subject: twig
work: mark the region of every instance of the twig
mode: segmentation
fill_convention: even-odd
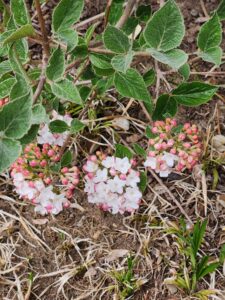
[[[186,218],[190,223],[190,224],[194,224],[193,223],[181,205],[176,199],[169,189],[168,189],[160,178],[156,175],[154,171],[150,170],[149,170],[152,175],[157,181],[166,191],[169,195],[173,201],[179,209],[181,212]]]
[[[116,25],[117,29],[118,28],[124,27],[123,26],[131,14],[135,5],[137,0],[128,0],[126,7],[123,14],[119,20]]]
[[[112,0],[108,0],[107,3],[106,9],[105,12],[104,27],[105,28],[107,26],[110,13],[111,6],[112,4]]]
[[[95,48],[89,47],[89,49],[88,49],[90,52],[104,54],[115,54],[114,52],[106,49],[99,48]],[[138,51],[134,53],[134,56],[147,57],[151,57],[151,54],[149,52],[145,51]]]
[[[97,20],[100,19],[104,18],[105,14],[105,12],[101,13],[95,16],[89,18],[83,21],[82,21],[74,26],[75,29],[77,29],[84,26],[89,23],[93,23],[92,22]]]
[[[203,0],[200,0],[200,4],[202,9],[205,16],[205,17],[209,18],[209,15],[204,4]]]
[[[43,50],[42,69],[40,79],[36,90],[33,98],[33,102],[35,103],[40,95],[44,86],[46,80],[45,73],[48,63],[48,58],[50,54],[50,50],[48,37],[47,32],[45,27],[45,23],[42,12],[39,0],[35,0],[35,5],[39,22],[42,34],[43,43],[42,44]]]

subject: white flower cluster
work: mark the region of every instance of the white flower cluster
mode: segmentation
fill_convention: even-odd
[[[52,145],[63,146],[64,143],[68,135],[68,132],[66,131],[62,133],[58,134],[54,133],[54,135],[50,130],[48,124],[43,124],[41,128],[38,133],[37,140],[38,144],[48,144]],[[53,117],[50,121],[59,120],[66,122],[70,127],[71,121],[72,123],[72,118],[68,115],[63,116],[58,114],[56,111],[53,111],[52,116]]]
[[[86,173],[85,178],[85,187],[84,191],[88,194],[88,202],[97,204],[102,209],[105,211],[109,211],[116,215],[119,211],[122,215],[125,211],[132,212],[138,208],[142,197],[138,184],[140,181],[140,175],[132,166],[133,161],[128,159],[127,157],[123,158],[117,158],[119,157],[101,155],[100,157],[93,155],[87,161],[83,168]]]
[[[21,173],[12,174],[13,180],[14,186],[15,184],[16,191],[20,196],[21,198],[29,200],[35,205],[35,211],[43,215],[47,215],[45,214],[51,213],[55,215],[62,211],[64,207],[69,207],[69,202],[63,193],[59,195],[53,192],[53,185],[46,187],[42,180],[31,181],[27,181],[26,177]]]

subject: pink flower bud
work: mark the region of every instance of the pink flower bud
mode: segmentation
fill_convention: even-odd
[[[186,137],[184,133],[180,133],[178,136],[178,140],[181,141],[183,141],[185,138]]]
[[[93,161],[91,162],[96,162],[97,160],[97,159],[96,155],[91,155],[93,156],[90,156],[89,160]]]
[[[149,143],[150,145],[154,145],[155,144],[155,140],[153,139],[149,139]]]
[[[69,208],[70,206],[70,202],[65,202],[63,205],[64,208]]]
[[[113,168],[112,167],[109,171],[109,172],[111,176],[115,176],[116,174],[116,170]]]
[[[86,173],[87,171],[87,165],[85,165],[87,164],[83,165],[83,169]]]
[[[193,130],[189,128],[190,129],[186,129],[188,130],[186,131],[188,135],[190,135],[194,132],[191,131]]]
[[[183,146],[188,149],[191,148],[191,144],[189,143],[184,143]]]
[[[136,166],[137,165],[137,161],[135,159],[131,159],[130,162],[132,165],[132,166]]]
[[[53,205],[49,204],[45,207],[46,209],[49,213],[52,211],[53,207]]]
[[[148,154],[149,157],[155,157],[156,153],[154,151],[150,151]]]
[[[170,147],[172,147],[174,144],[175,143],[173,139],[169,139],[171,140],[168,140],[167,145]]]
[[[42,160],[40,163],[41,168],[42,167],[46,167],[47,165],[47,161],[46,160]]]
[[[173,120],[172,118],[171,123],[173,126],[177,126],[177,122],[174,118]]]
[[[164,133],[160,133],[160,135],[159,135],[161,139],[166,139],[167,135]]]
[[[48,177],[44,179],[44,182],[48,185],[52,183],[52,182],[51,178]]]
[[[44,173],[39,173],[38,176],[40,178],[44,178]]]
[[[171,130],[171,126],[170,125],[166,125],[165,128],[166,132],[169,132]]]
[[[93,179],[94,175],[94,173],[90,173],[90,171],[87,175],[89,179]]]
[[[79,184],[79,179],[74,179],[72,182],[75,186]]]
[[[49,157],[55,156],[53,155],[55,154],[54,150],[50,149],[47,153]]]
[[[120,176],[119,176],[121,180],[126,180],[126,175],[124,174],[120,174]]]
[[[70,190],[66,192],[66,198],[71,199],[73,196],[73,192]]]
[[[171,155],[172,154],[176,154],[176,152],[177,152],[175,148],[174,148],[170,150]]]
[[[190,123],[186,123],[184,124],[184,128],[186,131],[189,127],[190,129],[191,124],[190,126]]]
[[[64,178],[61,179],[63,180],[61,180],[63,185],[67,185],[69,183],[68,179]]]
[[[35,188],[35,185],[33,181],[29,181],[28,185],[30,186],[28,187]]]
[[[68,173],[69,170],[68,167],[63,167],[61,170],[62,173]]]
[[[38,161],[33,160],[29,162],[29,165],[32,167],[36,167],[38,163],[36,162]]]
[[[162,149],[162,145],[159,143],[158,143],[154,145],[154,148],[157,150],[161,150]]]
[[[29,176],[30,174],[31,173],[27,170],[23,170],[22,173],[24,176]]]
[[[157,132],[158,134],[158,128],[157,127],[153,127],[152,129],[152,133],[156,134]]]
[[[164,151],[165,150],[168,148],[167,143],[163,142],[161,145],[161,147]]]

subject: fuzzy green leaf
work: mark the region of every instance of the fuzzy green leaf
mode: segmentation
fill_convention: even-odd
[[[12,68],[9,61],[7,60],[3,61],[0,63],[0,77],[7,73],[12,71]]]
[[[45,108],[44,107],[42,104],[37,104],[33,106],[32,111],[32,116],[31,123],[34,124],[40,124],[46,121],[46,117],[47,117]]]
[[[141,75],[134,69],[127,69],[129,70],[125,73],[127,74],[119,73],[115,73],[114,79],[114,83],[117,90],[121,95],[125,97],[134,98],[138,100],[146,102],[151,104],[152,103],[151,98],[144,81]]]
[[[72,161],[72,155],[71,151],[68,151],[64,153],[61,160],[61,167],[65,167],[71,165]]]
[[[56,32],[62,30],[67,29],[79,20],[82,10],[83,10],[84,2],[83,0],[75,0],[77,1],[71,0],[61,0],[54,10],[53,15],[53,19],[52,23],[53,31]]]
[[[167,94],[163,94],[165,95],[162,95],[158,98],[154,112],[152,118],[154,121],[157,120],[162,120],[166,118],[167,117],[172,117],[176,115],[178,107],[176,99],[172,98]]]
[[[77,119],[73,119],[71,123],[71,130],[70,128],[71,133],[77,133],[83,129],[84,129],[86,125],[79,120]]]
[[[178,69],[187,62],[188,58],[188,55],[183,51],[179,49],[173,49],[169,51],[164,53],[162,52],[160,52],[154,49],[148,49],[148,51],[152,56],[154,58],[160,62],[168,65],[174,69]]]
[[[133,53],[134,52],[130,51],[125,55],[118,55],[112,58],[111,63],[114,69],[119,72],[126,73],[126,72],[129,68],[131,64],[133,57]]]
[[[174,0],[168,0],[166,4],[153,15],[147,25],[144,33],[144,37],[146,41],[149,46],[158,50],[159,51],[167,51],[175,48],[179,46],[184,36],[185,30],[184,22],[183,17],[178,6],[177,5]]]
[[[182,104],[188,106],[197,106],[208,102],[213,96],[216,92],[218,88],[214,86],[200,82],[193,82],[189,83],[183,83],[176,89],[172,91],[172,97],[176,99],[179,104]]]
[[[49,128],[50,129],[52,133],[62,133],[68,130],[69,130],[69,126],[68,125],[65,121],[59,120],[55,120],[51,122],[50,121]]]
[[[32,111],[31,113],[32,99],[30,93],[29,93],[13,101],[11,101],[6,105],[3,108],[0,112],[0,132],[2,131],[6,137],[19,139],[20,138],[25,134],[26,134],[30,127],[31,123],[31,119]]]
[[[46,70],[46,75],[49,80],[55,81],[63,77],[63,76],[65,69],[65,59],[64,52],[59,48],[58,47],[52,54],[50,58],[48,66]]]
[[[126,34],[125,34],[120,30],[115,27],[108,25],[104,33],[103,37],[103,41],[106,48],[116,53],[126,53],[129,51],[130,47],[131,46],[128,38]]]
[[[31,24],[27,24],[14,31],[13,32],[13,33],[4,40],[3,46],[8,43],[11,42],[13,42],[20,39],[25,38],[23,37],[33,36],[35,33],[33,26]]]
[[[153,84],[154,84],[156,77],[154,69],[151,69],[147,71],[143,76],[143,78],[147,87],[152,85]]]
[[[15,21],[17,25],[22,26],[27,24],[30,23],[30,20],[28,12],[26,5],[25,0],[12,0],[10,1],[11,5],[11,10],[13,14],[14,18]]]
[[[0,138],[0,173],[1,173],[7,168],[11,166],[11,165],[19,156],[22,148],[19,142],[11,139],[5,138]]]
[[[121,144],[116,144],[115,156],[121,158],[128,157],[126,158],[131,159],[133,157],[133,153],[125,146]]]
[[[13,86],[16,82],[16,79],[14,78],[9,78],[1,82],[0,83],[0,99],[1,99],[9,95],[11,90]]]
[[[82,101],[77,88],[73,83],[67,79],[60,80],[62,81],[52,83],[51,87],[52,89],[53,94],[59,98],[65,100],[78,104],[82,104]]]
[[[207,51],[200,53],[200,57],[205,61],[212,63],[218,66],[221,64],[222,56],[223,52],[221,48],[222,47],[215,47],[213,48],[207,50]]]
[[[111,67],[111,56],[105,55],[103,54],[91,53],[89,57],[90,57],[90,60],[92,64],[96,67],[100,69],[110,69]]]
[[[77,46],[78,42],[78,35],[76,31],[74,29],[68,28],[69,29],[64,29],[57,32],[57,35],[59,39],[63,42],[67,44],[67,52],[71,52]]]
[[[190,73],[190,67],[188,63],[185,63],[184,65],[179,68],[178,72],[183,76],[184,80],[188,81],[187,80],[189,79]]]
[[[217,12],[216,10],[218,17],[219,15],[220,20],[225,20],[225,0],[221,0],[220,3],[219,7],[218,5]]]

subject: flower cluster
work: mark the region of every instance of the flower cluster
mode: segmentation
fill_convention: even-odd
[[[202,150],[202,145],[199,140],[198,129],[196,125],[191,125],[190,123],[186,123],[182,125],[177,126],[177,122],[173,119],[168,118],[164,121],[156,121],[151,129],[153,137],[149,140],[149,149],[148,156],[144,164],[145,167],[149,167],[157,172],[162,177],[167,177],[172,171],[174,169],[180,173],[186,169],[190,170],[198,163]]]
[[[125,211],[132,212],[138,208],[142,197],[138,184],[140,181],[140,174],[135,170],[136,160],[130,160],[126,157],[124,158],[120,158],[113,156],[107,156],[98,151],[96,154],[89,157],[86,163],[83,167],[85,174],[85,187],[84,191],[88,194],[88,202],[97,204],[102,210],[111,212],[116,215],[119,211],[122,215]]]
[[[35,205],[35,211],[43,215],[48,213],[57,214],[65,208],[70,206],[70,200],[79,182],[79,169],[75,166],[70,168],[66,167],[61,168],[59,171],[54,171],[54,164],[59,161],[60,157],[59,152],[61,147],[44,144],[41,148],[36,144],[30,144],[25,147],[23,155],[17,159],[17,161],[12,165],[11,174],[16,191],[23,199],[31,201],[31,203]]]
[[[46,123],[42,125],[40,131],[39,129],[37,140],[38,144],[45,144],[47,143],[51,145],[63,146],[64,143],[68,135],[68,132],[64,132],[59,134],[54,133],[54,135],[50,130],[48,124],[47,125]],[[66,122],[70,127],[71,121],[72,123],[72,118],[68,115],[63,116],[58,114],[56,111],[53,111],[52,113],[52,117],[51,121],[58,120],[59,120]]]
[[[0,99],[0,109],[2,107],[9,102],[9,100],[7,96],[6,98]]]

